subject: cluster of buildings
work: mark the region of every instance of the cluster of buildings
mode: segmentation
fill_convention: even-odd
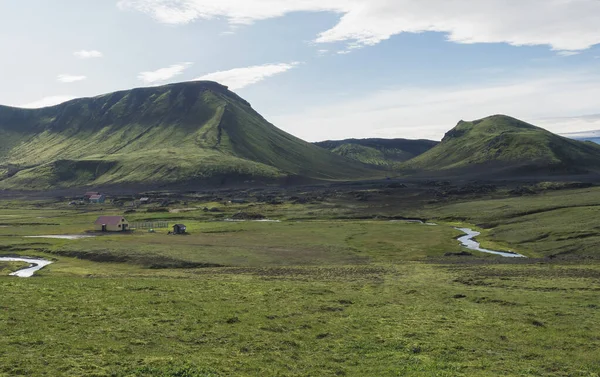
[[[131,224],[127,221],[125,217],[121,216],[101,216],[97,218],[94,224],[95,226],[95,231],[100,232],[125,232],[131,230]],[[187,233],[187,229],[186,225],[182,224],[176,224],[172,227],[174,231],[170,231],[169,234],[175,234],[175,235]]]
[[[81,200],[82,203],[86,203],[99,204],[105,203],[106,199],[106,195],[103,194],[99,192],[93,192],[89,191],[91,192],[86,192],[83,196]],[[151,199],[147,197],[143,197],[139,199],[139,205],[151,204]]]
[[[136,224],[140,225],[138,223],[130,224],[124,216],[99,216],[94,224],[96,232],[125,232],[136,228]],[[90,191],[85,193],[79,202],[81,204],[89,203],[96,204],[100,204],[105,203],[106,199],[105,195],[99,192],[94,192]],[[175,224],[169,234],[185,234],[187,231],[187,227],[183,224]],[[139,204],[142,205],[151,203],[151,199],[147,197],[143,197],[139,199]],[[166,223],[162,224],[160,227],[169,227]],[[72,202],[69,204],[79,204],[76,202]]]

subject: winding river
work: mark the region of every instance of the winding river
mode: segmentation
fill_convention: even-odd
[[[486,249],[481,247],[479,242],[475,241],[475,237],[476,237],[482,234],[469,228],[454,228],[461,231],[466,234],[457,240],[465,247],[471,250],[497,255],[504,257],[511,258],[527,258],[526,256],[513,252],[505,252],[497,251]],[[419,224],[427,225],[432,226],[436,226],[439,224],[424,221],[419,219],[401,219],[399,220],[391,220],[391,222],[399,222]]]
[[[526,258],[525,256],[517,253],[509,252],[503,252],[486,249],[481,247],[479,243],[474,238],[482,234],[469,228],[454,228],[461,231],[466,234],[457,240],[465,247],[471,250],[498,255],[511,258]],[[11,262],[24,262],[29,264],[29,267],[17,271],[10,274],[11,276],[24,277],[22,278],[32,277],[35,273],[53,262],[42,259],[14,257],[0,257],[0,261]],[[433,223],[424,223],[427,225],[438,225]],[[423,224],[423,221],[418,220],[419,223]]]
[[[19,270],[10,274],[12,276],[22,277],[25,278],[33,276],[35,272],[39,270],[52,263],[53,262],[42,259],[27,258],[13,257],[0,257],[0,261],[11,262],[23,262],[31,264],[29,267]]]
[[[476,242],[474,238],[482,234],[481,233],[468,228],[456,228],[467,235],[458,238],[458,241],[462,243],[462,245],[471,250],[498,255],[505,257],[514,258],[526,258],[525,256],[517,253],[509,252],[503,252],[497,251],[481,248],[480,243]]]

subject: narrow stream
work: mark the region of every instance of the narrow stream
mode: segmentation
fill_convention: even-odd
[[[227,218],[222,221],[227,222],[267,222],[278,223],[282,222],[280,220],[264,219],[253,220],[241,219],[233,219]]]
[[[471,250],[498,255],[511,258],[525,258],[525,256],[517,253],[509,252],[502,252],[481,248],[480,244],[474,238],[482,234],[469,228],[454,228],[466,234],[457,240],[465,247]],[[22,262],[29,263],[30,266],[12,273],[10,275],[24,278],[31,277],[39,270],[40,270],[53,262],[42,259],[11,257],[0,257],[0,261],[13,262]],[[432,223],[425,223],[428,225],[437,225]]]
[[[481,233],[468,228],[454,228],[465,233],[466,235],[459,238],[458,237],[458,241],[462,243],[462,245],[471,250],[498,255],[505,257],[514,258],[526,258],[525,256],[517,253],[509,252],[503,252],[486,249],[480,247],[480,243],[477,242],[473,239],[481,234]]]
[[[0,257],[0,261],[11,262],[23,262],[31,264],[29,267],[19,270],[10,274],[10,276],[14,276],[26,278],[33,276],[35,272],[39,270],[52,263],[53,262],[41,259],[26,258],[12,257]]]
[[[43,235],[39,236],[24,236],[24,238],[41,238],[56,239],[77,240],[88,238],[92,238],[97,237],[94,235]]]

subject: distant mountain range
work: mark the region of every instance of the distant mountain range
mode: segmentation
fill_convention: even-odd
[[[374,139],[350,139],[334,141],[327,141],[315,143],[317,145],[339,155],[367,164],[392,167],[401,162],[407,161],[425,152],[439,144],[437,141],[425,140],[389,139]]]
[[[600,144],[600,130],[596,130],[592,131],[588,131],[571,133],[563,134],[561,135],[575,140],[584,141],[589,141],[594,142]]]
[[[92,98],[77,99],[56,106],[39,109],[24,109],[0,106],[0,189],[35,190],[89,187],[168,188],[195,188],[205,186],[227,186],[243,184],[297,184],[305,182],[374,179],[390,176],[440,174],[490,174],[498,177],[516,174],[576,174],[600,171],[600,145],[568,139],[510,117],[499,115],[471,122],[462,121],[446,135],[441,143],[427,140],[375,139],[329,141],[312,144],[299,139],[275,127],[254,110],[249,103],[220,84],[203,81],[121,91]]]

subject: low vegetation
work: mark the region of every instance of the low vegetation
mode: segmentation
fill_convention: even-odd
[[[454,266],[408,262],[403,264],[347,267],[284,267],[166,271],[150,274],[135,269],[115,270],[99,278],[64,276],[48,270],[41,277],[27,280],[0,278],[3,295],[0,347],[0,375],[13,376],[57,375],[132,376],[223,376],[234,375],[407,376],[564,376],[588,376],[600,373],[598,358],[600,309],[596,303],[600,270],[597,265]]]
[[[131,207],[126,197],[114,198],[124,208],[114,204],[69,206],[69,199],[0,201],[0,254],[47,258],[54,262],[27,280],[6,276],[21,265],[0,263],[0,376],[213,376],[298,375],[341,376],[591,376],[599,374],[600,312],[596,297],[600,288],[600,268],[595,247],[599,189],[571,183],[546,183],[505,187],[432,181],[415,184],[391,182],[290,189],[245,190],[191,194],[147,193],[152,197],[168,197],[128,211],[129,222],[161,221],[187,224],[188,236],[167,235],[168,228],[74,240],[26,237],[56,234],[86,234],[99,214],[118,214]],[[486,247],[517,250],[531,258],[514,260],[463,250],[456,240],[458,224],[483,230],[481,239]],[[436,222],[436,226],[402,221],[410,217]],[[257,222],[250,219],[277,220],[281,222]],[[246,221],[224,221],[235,217]]]
[[[19,270],[28,266],[28,264],[23,262],[10,262],[0,261],[0,275],[5,276],[7,273],[11,273]]]
[[[591,258],[600,259],[598,247],[600,243],[600,230],[597,226],[597,222],[600,217],[600,189],[596,187],[582,189],[556,190],[556,185],[544,185],[550,190],[514,197],[498,197],[432,206],[420,214],[427,214],[446,221],[463,221],[478,225],[486,230],[486,239],[490,241],[487,245],[516,249],[532,257]],[[539,189],[541,185],[537,185],[527,190]],[[522,192],[522,187],[511,191]]]

